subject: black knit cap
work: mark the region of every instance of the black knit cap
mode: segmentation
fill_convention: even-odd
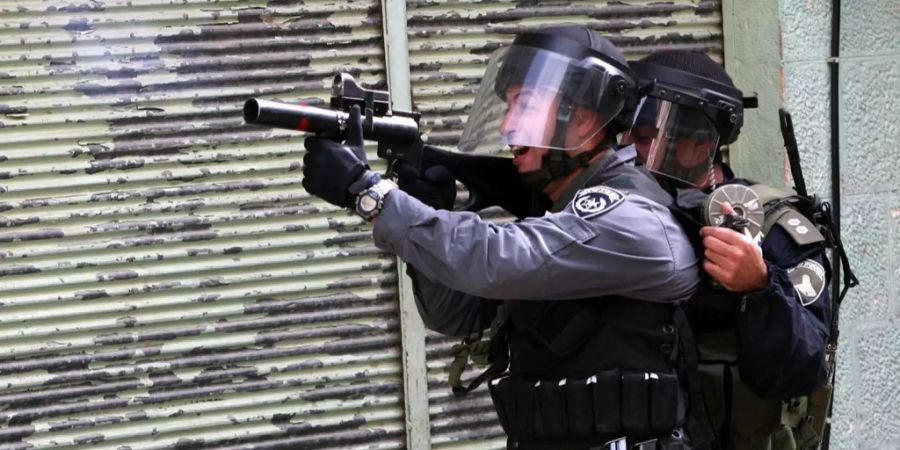
[[[573,25],[563,25],[559,26],[551,26],[538,29],[534,33],[566,38],[603,54],[627,67],[627,62],[621,51],[607,39],[585,26]]]
[[[704,53],[696,50],[657,50],[639,61],[643,63],[653,64],[699,76],[736,89],[733,81],[721,65]],[[733,143],[738,137],[742,123],[742,118],[736,125],[731,132],[724,132],[722,145]],[[716,163],[721,162],[721,152],[716,151],[715,158]]]
[[[659,50],[640,60],[642,62],[656,64],[700,76],[726,85],[731,87],[735,87],[733,81],[721,65],[715,61],[706,54],[695,50]]]

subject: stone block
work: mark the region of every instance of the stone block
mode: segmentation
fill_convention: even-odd
[[[900,94],[900,55],[892,57],[842,59],[840,65],[840,126],[842,195],[872,194],[896,192],[900,186],[900,177],[896,176],[898,165],[898,144],[900,140],[900,123],[897,119],[897,99]]]
[[[900,320],[900,195],[893,196],[893,200],[889,209],[891,236],[889,244],[889,267],[892,272],[890,297],[894,301],[893,309],[896,315],[895,318]],[[897,382],[900,383],[900,378]]]
[[[900,2],[893,0],[854,0],[841,2],[841,57],[852,56],[896,54],[900,53],[900,33],[896,30],[900,29]]]
[[[810,62],[806,63],[785,63],[786,107],[792,116],[799,149],[804,178],[809,192],[824,197],[831,197],[831,143],[829,99],[829,70],[826,62]]]
[[[841,449],[851,449],[856,447],[853,431],[854,425],[858,420],[858,386],[859,382],[858,367],[858,359],[856,349],[856,342],[854,330],[849,327],[842,327],[839,343],[839,351],[837,357],[837,368],[835,384],[830,448]]]
[[[841,207],[841,235],[853,269],[861,285],[849,291],[843,303],[840,317],[842,325],[851,327],[893,316],[896,312],[896,301],[893,297],[892,286],[892,272],[890,264],[890,254],[896,250],[890,248],[889,214],[888,201],[874,196],[866,196],[843,200]]]
[[[781,0],[780,11],[782,28],[782,46],[783,58],[784,62],[817,60],[823,62],[830,56],[831,20],[832,0],[810,0],[806,1],[790,0]]]
[[[900,434],[900,408],[896,408],[900,401],[900,387],[896,375],[900,369],[900,323],[891,321],[860,330],[858,351],[860,363],[858,409],[860,414],[857,441],[860,448],[898,448],[897,438]]]

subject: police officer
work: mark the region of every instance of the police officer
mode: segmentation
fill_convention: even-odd
[[[636,102],[635,82],[620,52],[607,40],[583,27],[563,26],[518,35],[512,45],[493,53],[460,142],[460,151],[508,154],[522,178],[555,202],[545,216],[499,225],[485,222],[474,213],[434,210],[368,169],[362,147],[358,110],[351,111],[350,134],[344,144],[316,137],[307,138],[303,185],[309,192],[339,206],[349,207],[374,222],[375,245],[394,253],[415,268],[417,301],[427,326],[447,334],[466,335],[494,323],[489,388],[511,448],[625,448],[642,442],[643,448],[700,448],[709,437],[696,414],[701,408],[699,386],[688,381],[690,349],[683,338],[690,333],[681,305],[691,296],[699,283],[697,263],[691,244],[668,209],[671,199],[646,172],[633,166],[634,148],[614,150],[617,133],[627,128]],[[440,204],[443,195],[429,197]]]
[[[721,66],[701,52],[661,50],[631,65],[648,95],[641,101],[630,135],[644,164],[659,177],[661,184],[675,196],[687,232],[692,235],[707,278],[692,300],[692,324],[698,340],[708,409],[717,429],[720,446],[731,449],[814,448],[818,440],[812,410],[819,406],[819,416],[826,409],[820,397],[795,398],[812,394],[827,381],[826,346],[829,337],[830,309],[829,295],[830,267],[825,254],[825,239],[816,226],[797,209],[803,200],[794,194],[738,178],[721,160],[720,146],[735,142],[742,124],[742,96]],[[722,185],[750,186],[752,192],[747,198],[739,198],[746,190],[723,188],[715,198],[732,200],[722,204],[720,213],[729,214],[740,208],[759,208],[756,216],[755,233],[705,225],[717,205],[708,195]]]

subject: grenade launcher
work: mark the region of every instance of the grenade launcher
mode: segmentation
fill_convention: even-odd
[[[542,198],[522,182],[510,159],[453,152],[424,144],[419,133],[419,113],[390,110],[390,94],[386,91],[362,88],[350,74],[339,73],[334,77],[329,109],[299,104],[291,104],[255,98],[246,101],[243,108],[244,122],[312,133],[340,141],[345,138],[351,105],[359,105],[362,113],[364,139],[377,142],[377,156],[388,161],[387,176],[394,177],[396,161],[401,160],[413,166],[421,173],[430,166],[439,165],[446,166],[469,191],[469,199],[462,209],[476,211],[492,206],[500,206],[520,218],[540,214]]]

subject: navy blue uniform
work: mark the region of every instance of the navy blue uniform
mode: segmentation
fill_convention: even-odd
[[[741,294],[714,287],[709,276],[690,302],[693,310],[691,321],[697,338],[707,411],[714,428],[719,431],[719,443],[726,449],[769,448],[773,434],[781,424],[784,399],[812,394],[827,382],[826,345],[829,338],[830,311],[829,284],[831,276],[823,239],[814,225],[792,208],[771,208],[766,211],[767,219],[776,220],[760,243],[768,274],[768,286],[757,291]],[[690,237],[694,238],[697,252],[703,252],[697,217],[707,193],[691,189],[678,192],[676,204],[690,218],[680,217]],[[733,180],[729,183],[752,184],[741,180]]]
[[[810,393],[825,383],[827,375],[825,352],[829,334],[830,315],[829,286],[831,274],[824,243],[814,225],[791,208],[761,239],[762,255],[768,270],[768,287],[742,295],[712,288],[707,281],[691,302],[699,305],[695,318],[701,343],[701,360],[737,360],[742,381],[758,396],[764,398],[787,398]],[[682,221],[691,236],[702,253],[702,247],[698,235],[700,226],[696,222],[700,206],[708,194],[694,190],[678,191],[677,204],[682,210],[690,212],[695,221],[693,226]],[[734,349],[716,342],[713,351],[704,352],[704,335],[720,341],[727,337],[719,331],[735,328]],[[733,178],[730,182],[749,186],[753,183]]]
[[[799,247],[785,229],[776,225],[763,240],[762,247],[769,274],[768,288],[744,296],[743,303],[736,320],[738,361],[743,381],[759,396],[769,398],[783,398],[808,394],[824,384],[827,376],[825,350],[829,336],[830,310],[829,288],[830,267],[822,242]],[[787,271],[795,269],[802,264],[815,264],[824,271],[825,281],[816,292],[805,292],[804,277],[791,276]]]

